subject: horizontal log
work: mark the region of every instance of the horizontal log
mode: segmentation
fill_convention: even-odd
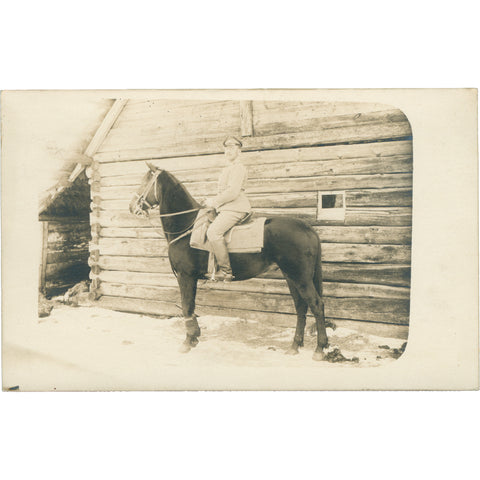
[[[273,117],[276,121],[285,122],[295,120],[301,121],[312,118],[329,118],[336,116],[366,114],[372,112],[376,112],[392,110],[392,107],[386,105],[375,103],[353,102],[308,102],[286,101],[253,101],[254,113],[257,119],[261,125]]]
[[[377,125],[359,125],[352,127],[336,128],[319,131],[281,134],[262,136],[245,137],[242,150],[249,151],[268,150],[330,145],[338,143],[344,144],[358,142],[378,142],[379,140],[392,141],[396,139],[401,140],[411,136],[411,130],[409,122],[389,122]],[[185,143],[168,146],[162,145],[148,146],[140,144],[130,148],[117,148],[117,151],[110,151],[97,154],[95,160],[101,162],[110,162],[130,160],[149,159],[184,156],[220,154],[224,152],[221,142],[200,140],[196,140]]]
[[[356,226],[352,227],[346,226],[313,226],[323,243],[353,243],[390,244],[407,245],[411,244],[411,227],[386,227],[378,226],[372,227]],[[100,236],[112,238],[165,238],[161,228],[143,227],[103,227],[100,231]]]
[[[397,263],[404,264],[410,262],[411,250],[409,246],[403,245],[347,244],[339,243],[324,243],[322,246],[322,260],[326,262],[384,263]],[[168,255],[168,247],[165,240],[157,239],[141,239],[129,238],[121,239],[104,237],[99,240],[98,246],[101,255],[110,255],[145,257],[159,257]]]
[[[409,207],[377,207],[371,208],[365,207],[363,208],[347,208],[345,215],[345,219],[343,223],[346,225],[359,226],[412,226],[412,209]],[[325,224],[332,223],[328,221],[324,221]]]
[[[323,292],[324,296],[333,297],[354,297],[361,298],[365,297],[378,298],[399,298],[408,299],[410,295],[410,288],[378,285],[343,283],[323,282]],[[248,280],[226,284],[222,282],[212,282],[198,281],[198,288],[202,290],[218,290],[242,292],[261,292],[267,294],[272,293],[290,295],[286,281],[282,279],[262,279],[257,278]],[[177,280],[173,274],[150,273],[140,272],[105,271],[100,272],[99,277],[102,282],[115,283],[119,283],[129,285],[139,285],[169,287],[178,288]]]
[[[348,244],[334,243],[324,243],[322,246],[322,261],[327,262],[358,263],[393,263],[406,264],[410,263],[411,257],[411,250],[409,246],[399,245]]]
[[[411,270],[410,265],[378,264],[333,263],[323,263],[322,268],[322,272],[324,281],[339,282],[350,282],[387,285],[396,286],[410,286],[410,274]]]
[[[95,305],[104,308],[131,313],[137,313],[153,315],[163,317],[169,317],[181,316],[181,310],[173,302],[165,302],[154,300],[156,301],[133,298],[128,298],[102,295],[95,303]]]
[[[113,256],[101,255],[98,261],[98,265],[105,270],[113,270],[137,272],[173,273],[171,267],[168,257],[157,257],[151,258],[138,256],[134,257],[122,256]]]
[[[250,185],[266,179],[278,181],[283,178],[294,179],[329,176],[368,175],[398,173],[412,173],[412,161],[410,156],[399,156],[397,157],[388,157],[388,162],[385,158],[376,157],[361,159],[349,159],[322,161],[296,162],[277,164],[267,164],[248,167],[248,176],[247,191],[251,190]],[[198,169],[178,171],[175,175],[179,181],[188,185],[201,182],[217,182],[221,174],[222,168],[213,168],[209,169]],[[128,185],[141,186],[145,173],[144,169],[139,173],[102,177],[99,184],[104,187]]]
[[[249,194],[278,192],[276,193],[307,191],[320,191],[345,190],[364,189],[397,188],[411,187],[412,183],[412,175],[400,173],[398,174],[349,175],[308,177],[302,178],[287,178],[281,179],[275,178],[259,180],[249,180],[247,184],[246,193]],[[198,183],[185,183],[185,186],[192,195],[205,195],[216,191],[216,182],[200,182]]]
[[[347,207],[387,207],[391,206],[404,207],[412,205],[412,193],[411,189],[393,189],[374,190],[374,189],[367,190],[347,191],[345,202]],[[248,198],[253,208],[286,208],[317,207],[318,199],[318,192],[313,191],[311,192],[289,192],[281,194],[276,193],[249,195]],[[113,199],[107,199],[103,200],[99,197],[99,204],[102,210],[109,211],[120,210],[127,213],[132,196],[127,198]],[[83,235],[88,236],[88,232]]]
[[[364,264],[342,263],[328,263],[324,262],[322,266],[323,277],[324,281],[339,282],[361,283],[396,286],[410,286],[410,265],[392,264]],[[113,270],[135,272],[172,273],[168,257],[138,257],[116,256],[101,256],[98,261],[98,265],[105,270]],[[283,275],[277,266],[273,266],[261,277],[268,278],[283,278]]]
[[[248,196],[257,194],[301,192],[344,190],[382,189],[399,188],[412,188],[412,174],[379,174],[377,175],[357,175],[327,176],[300,178],[289,178],[281,179],[273,178],[262,180],[248,180],[246,192]],[[138,182],[131,185],[107,186],[101,186],[98,195],[103,199],[131,199],[140,186]],[[187,190],[195,197],[201,197],[215,194],[217,190],[217,182],[199,182],[195,183],[184,183]]]
[[[303,177],[329,175],[370,174],[387,173],[412,173],[412,159],[410,155],[381,157],[374,156],[357,159],[322,160],[318,161],[292,162],[253,165],[247,166],[249,180],[271,178],[274,171],[276,178]],[[213,168],[193,168],[189,170],[180,170],[173,173],[182,182],[202,182],[217,181],[224,165]],[[135,165],[139,167],[136,173],[122,173],[118,175],[105,175],[100,179],[101,185],[106,186],[141,184],[146,169],[144,165]],[[117,166],[118,164],[106,164]]]
[[[407,207],[412,206],[412,188],[386,188],[384,189],[377,189],[351,190],[347,192],[345,202],[347,207],[386,207],[390,206],[403,207]]]
[[[130,100],[122,115],[113,127],[118,129],[125,128],[130,129],[135,125],[142,125],[146,123],[148,125],[165,123],[166,125],[187,119],[194,121],[198,121],[204,118],[207,119],[217,118],[229,111],[239,120],[239,102],[230,100],[214,100],[207,101],[203,100],[199,101],[195,100],[170,100],[163,99],[159,100],[150,100],[140,103]]]
[[[138,146],[154,147],[161,144],[164,149],[169,142],[174,147],[178,138],[182,138],[182,147],[188,150],[188,142],[200,139],[205,143],[205,134],[216,130],[223,133],[227,131],[239,134],[236,130],[240,130],[239,103],[220,103],[211,105],[209,115],[205,106],[201,106],[196,110],[197,106],[177,110],[174,106],[161,106],[154,115],[152,109],[145,107],[145,112],[131,122],[126,122],[129,112],[125,111],[101,147],[99,151],[109,151]],[[267,135],[314,130],[317,135],[323,135],[332,131],[366,128],[377,131],[372,138],[392,138],[396,135],[391,133],[386,137],[384,132],[380,127],[390,126],[400,124],[406,124],[404,136],[411,134],[408,122],[400,111],[388,111],[360,113],[336,116],[319,116],[314,113],[310,118],[299,118],[298,112],[291,116],[291,121],[282,121],[275,117],[275,112],[269,112],[270,121],[263,122],[254,116],[254,128],[257,135]],[[355,132],[344,132],[340,136],[357,139],[365,137],[365,133]]]
[[[147,238],[164,238],[163,232],[159,229],[148,227],[102,227],[100,231],[100,236],[104,237],[115,238],[140,238],[138,239]]]
[[[326,225],[340,223],[347,226],[411,226],[412,222],[412,211],[410,207],[378,207],[366,208],[355,208],[347,209],[345,215],[345,220],[338,222],[338,221],[316,220],[316,208],[279,208],[275,209],[261,208],[254,208],[253,210],[256,216],[265,216],[269,217],[280,216],[291,216],[297,218],[301,218],[313,224],[322,225]],[[94,218],[95,222],[100,223],[101,227],[131,227],[135,228],[152,227],[158,229],[161,235],[161,223],[157,211],[152,212],[149,219],[138,217],[125,211],[117,210],[110,211],[101,211]]]
[[[79,251],[68,252],[70,251],[62,252],[49,252],[47,255],[47,269],[49,264],[61,263],[70,262],[85,262],[86,264],[89,254],[88,250],[83,250]]]
[[[231,134],[240,134],[240,107],[239,102],[223,101],[207,104],[201,104],[181,105],[179,109],[174,103],[144,106],[144,110],[135,114],[129,109],[125,110],[109,133],[105,141],[98,151],[106,151],[134,143],[137,141],[146,145],[154,143],[156,138],[161,138],[172,143],[180,137],[183,141],[190,136],[201,138],[212,132],[217,132],[225,138],[227,131]]]
[[[378,321],[388,323],[408,323],[409,315],[409,301],[404,299],[362,298],[339,298],[325,297],[325,315],[334,318],[354,319],[368,321]],[[196,302],[198,306],[220,306],[230,308],[285,313],[295,313],[293,301],[290,296],[274,294],[266,295],[262,293],[223,291],[219,290],[206,292],[200,289],[197,293]],[[180,301],[179,289],[173,288],[117,284],[102,282],[100,288],[102,295],[134,298],[176,303]]]
[[[153,257],[166,256],[168,253],[168,246],[165,240],[157,239],[122,239],[100,238],[98,246],[101,255],[107,255],[132,256]]]
[[[322,266],[323,281],[373,284],[396,286],[410,286],[410,265],[376,264],[340,263],[332,263],[324,262]],[[258,276],[264,278],[275,278],[280,279],[284,278],[282,273],[277,265],[272,265],[265,273]]]
[[[103,296],[95,303],[100,307],[132,313],[139,313],[167,317],[176,317],[181,316],[181,312],[174,304],[166,302],[160,302],[152,300],[143,300],[128,298]],[[267,312],[259,312],[251,310],[242,310],[229,308],[215,307],[202,307],[196,311],[200,316],[209,315],[217,315],[227,317],[232,317],[268,323],[280,327],[294,327],[296,323],[296,316],[292,314],[286,314]],[[326,320],[333,321],[339,327],[343,327],[383,337],[408,339],[408,325],[387,324],[376,322],[370,322],[340,319],[327,317]],[[289,339],[285,343],[288,347],[290,340]],[[313,321],[310,315],[309,322]]]
[[[271,135],[285,133],[289,133],[311,131],[318,131],[345,128],[359,126],[369,126],[373,128],[380,124],[385,124],[408,121],[405,115],[398,109],[364,112],[354,112],[346,114],[324,116],[316,114],[312,110],[310,115],[306,116],[300,117],[293,112],[288,116],[283,115],[280,119],[277,111],[268,109],[262,111],[258,109],[254,111],[254,130],[257,135]]]
[[[375,157],[388,161],[390,157],[412,156],[412,141],[395,141],[372,143],[331,146],[297,148],[278,150],[272,150],[243,152],[241,157],[242,163],[248,167],[260,165],[314,161],[323,161],[343,159],[348,160],[357,160]],[[221,168],[225,166],[225,158],[223,154],[209,155],[171,158],[151,159],[151,163],[160,168],[174,173],[192,170],[197,170],[216,168]],[[130,175],[140,175],[146,173],[146,164],[141,160],[105,163],[99,164],[99,171],[102,177],[106,177]]]
[[[322,243],[332,243],[385,244],[410,245],[412,236],[412,230],[410,226],[402,227],[376,226],[355,226],[351,227],[347,226],[315,226],[314,228],[318,234]]]

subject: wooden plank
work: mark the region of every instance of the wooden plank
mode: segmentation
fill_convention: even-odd
[[[95,303],[95,305],[100,307],[124,312],[135,313],[140,313],[154,315],[164,317],[181,316],[181,310],[173,304],[175,303],[158,301],[141,300],[134,298],[127,298],[112,296],[107,296],[103,295]]]
[[[334,262],[336,263],[323,262],[322,267],[323,280],[326,281],[384,285],[397,286],[410,286],[410,265],[405,265],[399,264],[395,265],[391,264],[344,263]],[[283,278],[283,275],[278,266],[272,265],[265,273],[258,276],[262,278]]]
[[[240,116],[241,136],[244,137],[249,136],[253,136],[254,132],[253,131],[253,108],[252,101],[240,101]]]
[[[109,111],[104,118],[100,126],[95,133],[84,153],[86,156],[91,157],[98,151],[106,138],[113,125],[121,113],[128,101],[127,99],[116,99],[113,104]]]
[[[351,190],[346,193],[346,205],[349,207],[386,207],[390,206],[403,207],[412,206],[412,192],[411,188],[389,188],[385,189],[377,189]],[[252,207],[263,208],[316,207],[318,202],[318,195],[316,191],[310,191],[306,192],[287,192],[280,195],[275,193],[257,194],[247,195]],[[132,197],[130,190],[128,197],[124,198],[102,200],[101,196],[99,196],[102,210],[122,210],[127,211]],[[207,198],[212,195],[205,195]]]
[[[148,101],[141,103],[135,103],[135,100],[130,100],[121,117],[115,126],[119,130],[123,129],[130,130],[136,128],[141,128],[150,127],[153,125],[159,125],[166,127],[173,125],[180,120],[188,118],[192,121],[204,119],[217,118],[230,112],[238,117],[239,104],[238,101],[226,100],[199,101],[193,100],[184,101],[172,100]]]
[[[323,161],[343,159],[348,160],[355,160],[376,157],[387,160],[391,157],[406,156],[412,156],[412,141],[393,141],[361,144],[341,145],[316,147],[296,148],[280,150],[242,152],[242,163],[247,166],[314,161]],[[216,168],[221,168],[225,166],[225,158],[223,154],[184,157],[164,158],[149,160],[156,166],[171,172]],[[138,174],[144,174],[147,168],[143,160],[131,160],[133,161],[99,163],[99,171],[102,177]],[[102,160],[97,155],[95,160]]]
[[[134,257],[122,256],[112,256],[102,255],[99,259],[98,264],[101,269],[108,270],[130,271],[135,272],[173,273],[171,267],[168,257],[144,257],[138,256]]]
[[[328,129],[320,131],[281,134],[265,136],[244,137],[242,151],[286,149],[301,147],[322,146],[340,143],[344,144],[359,142],[376,142],[382,140],[391,141],[396,139],[401,140],[411,136],[410,123],[406,121],[373,125],[361,125],[350,127]],[[111,151],[105,151],[95,157],[99,162],[110,161],[117,161],[149,159],[183,156],[221,154],[223,148],[221,135],[217,138],[199,139],[188,139],[185,143],[169,145],[162,144],[147,146],[143,142],[133,146],[124,146]],[[159,142],[158,138],[154,138],[152,143]]]
[[[235,135],[240,135],[240,109],[239,102],[225,101],[220,101],[208,107],[192,105],[183,109],[178,109],[173,106],[161,108],[156,115],[145,118],[141,121],[135,120],[133,124],[123,127],[119,123],[118,127],[112,130],[101,146],[102,152],[133,148],[140,146],[152,147],[158,145],[164,148],[172,147],[176,148],[180,147],[184,151],[188,151],[190,143],[217,143],[221,140],[219,147],[223,149],[222,143],[228,133]]]
[[[412,173],[412,162],[410,156],[393,156],[386,159],[379,157],[373,157],[361,159],[349,159],[300,162],[273,164],[265,164],[247,167],[249,182],[258,179],[272,178],[273,171],[276,179],[321,176],[391,173]],[[221,172],[221,167],[216,168],[185,170],[174,172],[177,179],[183,183],[200,182],[217,182]],[[132,185],[136,184],[140,185],[145,173],[145,168],[134,174],[101,177],[100,186]]]
[[[301,118],[298,111],[290,111],[290,114],[285,115],[285,110],[280,118],[278,114],[278,110],[263,110],[263,115],[257,107],[254,111],[254,128],[257,135],[271,135],[283,133],[288,133],[325,130],[357,126],[369,126],[373,127],[379,124],[384,124],[408,121],[405,115],[399,109],[383,109],[379,111],[363,112],[354,112],[346,114],[322,116],[323,115],[315,115],[314,110],[309,116],[303,115]]]
[[[346,197],[345,202],[348,207],[383,207],[387,206],[406,207],[412,207],[412,188],[386,188],[375,190],[376,189],[353,190],[346,192]]]
[[[128,227],[124,228],[120,227],[103,227],[100,231],[100,236],[104,237],[115,238],[164,238],[163,232],[159,229],[155,229],[151,227]]]
[[[291,178],[274,178],[259,180],[249,180],[247,186],[247,195],[274,193],[280,193],[317,191],[379,189],[394,188],[412,188],[412,175],[408,173],[399,174],[355,175],[321,176],[317,177]],[[109,199],[132,198],[139,186],[138,179],[127,176],[121,180],[133,183],[129,185],[110,186],[102,185],[99,191],[99,196],[103,199]],[[193,196],[200,196],[211,195],[217,191],[217,182],[196,182],[192,183],[186,182],[184,185]],[[110,177],[114,179],[123,177]]]
[[[410,288],[378,285],[343,283],[323,282],[323,289],[324,296],[333,297],[352,297],[362,298],[366,297],[377,298],[399,298],[408,299],[410,295]],[[266,294],[272,293],[290,295],[286,281],[282,279],[263,279],[256,278],[252,279],[228,284],[221,282],[214,282],[198,281],[198,288],[205,291],[218,290],[244,292],[262,292]],[[139,285],[169,287],[178,288],[177,280],[173,274],[118,271],[111,271],[103,270],[99,275],[101,282],[118,283],[129,285]]]
[[[379,104],[354,102],[306,102],[284,101],[253,101],[255,120],[261,127],[276,122],[283,124],[291,124],[295,123],[301,125],[307,123],[312,120],[321,119],[329,120],[336,117],[351,116],[360,116],[376,112],[390,111],[394,108],[390,106]]]
[[[374,207],[372,208],[363,208],[347,209],[345,219],[341,223],[347,226],[411,226],[412,221],[411,219],[412,213],[410,207]],[[128,212],[119,210],[111,211],[100,211],[98,215],[94,219],[103,227],[131,227],[135,228],[150,227],[158,228],[161,233],[161,224],[159,216],[153,211],[149,219],[134,216]],[[276,209],[258,208],[252,209],[257,215],[270,217],[279,216],[291,216],[308,220],[310,223],[320,225],[338,224],[340,222],[332,221],[316,221],[316,209],[308,208],[280,208]]]
[[[347,208],[344,223],[345,225],[360,226],[412,226],[412,211],[410,207],[379,207],[369,208],[365,207],[363,208]],[[323,221],[320,223],[328,224],[328,221]]]
[[[322,243],[349,243],[388,244],[407,245],[411,244],[411,227],[401,227],[375,226],[371,227],[359,226],[352,226],[313,226],[314,230],[318,233]],[[165,238],[161,228],[143,227],[103,227],[100,231],[100,236],[112,238]]]
[[[411,260],[411,247],[404,245],[384,245],[360,244],[324,243],[322,246],[322,261],[327,262],[358,263],[369,263],[408,264]]]
[[[322,272],[324,281],[339,282],[351,282],[388,285],[397,286],[410,286],[410,265],[378,264],[333,263],[326,263],[322,264]]]
[[[68,185],[72,185],[76,179],[84,170],[87,165],[89,158],[93,157],[102,143],[103,143],[107,135],[113,124],[121,112],[127,100],[117,99],[108,111],[83,154],[80,161],[76,165],[67,179],[62,178],[54,188],[51,195],[44,201],[40,205],[40,212],[45,211]]]
[[[101,307],[121,311],[166,317],[177,317],[181,316],[181,310],[172,303],[147,300],[142,300],[126,298],[102,296],[95,304]],[[197,314],[203,315],[218,315],[226,317],[232,317],[263,322],[276,325],[280,328],[285,327],[294,327],[296,323],[296,316],[291,314],[286,314],[266,312],[259,312],[248,310],[244,310],[216,307],[201,307],[201,310],[197,308]],[[375,322],[354,321],[336,318],[327,318],[327,320],[332,321],[339,327],[343,327],[383,337],[408,339],[408,326]],[[285,341],[286,348],[289,346],[291,339]],[[309,314],[309,324],[313,320]],[[179,335],[179,341],[183,340]]]
[[[378,264],[330,263],[324,262],[322,268],[324,281],[339,282],[361,283],[396,286],[410,286],[410,265],[394,264]],[[172,273],[168,257],[143,257],[111,256],[101,255],[98,263],[101,268],[105,270],[113,270],[137,272],[168,273]],[[268,278],[283,278],[283,274],[275,265],[261,277]]]
[[[165,240],[155,239],[122,239],[100,238],[98,244],[100,255],[104,255],[135,256],[152,257],[166,256],[168,253],[168,246]]]
[[[412,230],[410,226],[402,227],[376,226],[315,226],[314,228],[320,238],[322,243],[332,243],[385,244],[410,245],[412,237]]]
[[[337,298],[325,297],[325,315],[334,318],[354,319],[368,321],[378,321],[386,323],[408,323],[409,315],[409,301],[404,299],[362,298]],[[273,294],[265,295],[261,293],[222,291],[208,292],[200,290],[197,293],[196,302],[198,306],[220,306],[239,309],[287,313],[295,313],[293,302],[291,296]],[[100,289],[103,295],[111,296],[126,297],[175,303],[180,301],[179,290],[173,288],[117,284],[102,282]]]
[[[322,258],[324,262],[387,263],[397,263],[404,264],[410,262],[411,250],[409,246],[403,245],[347,244],[337,243],[326,243],[322,245]],[[166,256],[168,252],[168,247],[166,241],[158,239],[141,239],[129,238],[121,239],[100,237],[98,246],[101,255],[115,256],[156,257]]]

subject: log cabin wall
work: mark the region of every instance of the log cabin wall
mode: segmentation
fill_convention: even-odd
[[[412,145],[410,124],[404,114],[394,107],[367,103],[188,101],[155,100],[151,101],[129,101],[95,155],[90,179],[92,200],[90,260],[93,295],[101,306],[120,310],[165,315],[179,315],[179,291],[168,261],[167,248],[157,217],[151,219],[156,227],[128,213],[128,204],[146,172],[145,159],[175,174],[196,198],[214,195],[219,174],[224,164],[222,143],[227,134],[241,137],[244,145],[242,159],[249,172],[247,194],[256,212],[270,216],[291,215],[303,218],[315,227],[322,242],[322,251],[326,316],[341,321],[361,321],[366,326],[397,325],[405,327],[409,319],[411,233],[412,217]],[[294,305],[280,271],[272,269],[261,278],[230,284],[200,284],[197,296],[197,309],[200,314],[217,314],[269,320],[291,325],[295,322]]]
[[[88,279],[89,273],[89,268],[87,263],[89,256],[90,224],[88,220],[80,220],[76,218],[54,218],[42,217],[41,221],[42,229],[42,259],[40,269],[40,290],[48,297],[61,294],[80,281]]]

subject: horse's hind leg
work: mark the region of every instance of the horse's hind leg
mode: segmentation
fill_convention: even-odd
[[[298,354],[299,347],[303,347],[304,343],[304,334],[306,322],[306,315],[308,308],[308,304],[302,297],[299,293],[297,288],[294,282],[288,278],[286,278],[289,289],[293,298],[297,314],[297,321],[295,334],[293,342],[286,354],[293,355]]]
[[[202,334],[197,321],[197,317],[194,312],[195,308],[195,300],[197,284],[197,279],[192,276],[179,273],[177,279],[180,287],[182,306],[182,312],[185,320],[186,334],[186,338],[180,350],[182,353],[186,353],[198,344],[198,337]]]
[[[323,360],[325,356],[322,350],[328,346],[328,340],[326,330],[324,310],[324,303],[321,297],[315,288],[314,284],[310,281],[305,284],[301,283],[296,285],[301,296],[308,304],[316,320],[317,334],[317,346],[313,356],[313,360]]]

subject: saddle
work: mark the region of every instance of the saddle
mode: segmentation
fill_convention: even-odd
[[[225,240],[228,251],[232,253],[253,253],[262,251],[264,243],[264,226],[266,217],[252,217],[252,213],[248,213],[240,222],[225,233]],[[214,218],[208,213],[208,209],[200,210],[195,222],[191,236],[190,243],[190,247],[211,252],[211,248],[207,238],[207,230]]]

